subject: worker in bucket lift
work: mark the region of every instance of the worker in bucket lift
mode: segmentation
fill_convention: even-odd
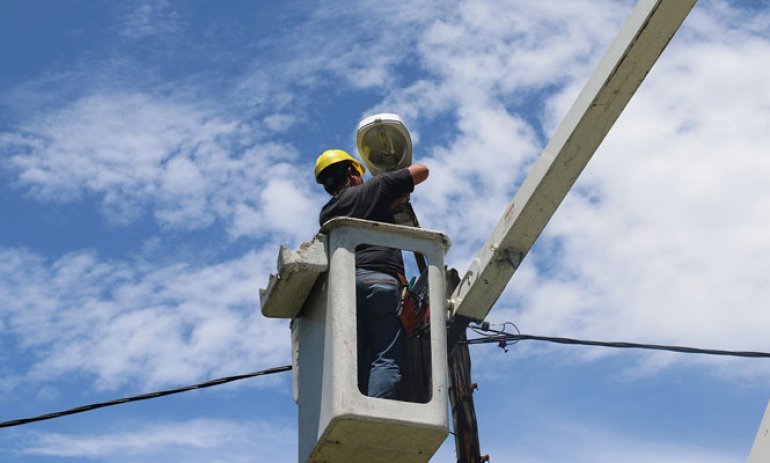
[[[404,270],[404,265],[401,250],[371,245],[360,245],[356,250],[356,280],[359,390],[366,396],[394,399],[398,398],[398,390],[405,351],[405,337],[397,312],[400,299]],[[405,195],[412,192],[415,186],[427,179],[430,170],[423,164],[414,164],[406,168],[386,173],[363,181],[364,169],[361,163],[344,151],[333,148],[321,154],[316,161],[315,170],[316,181],[324,186],[331,198],[321,211],[319,217],[321,225],[336,217],[350,217],[395,224],[391,206]]]

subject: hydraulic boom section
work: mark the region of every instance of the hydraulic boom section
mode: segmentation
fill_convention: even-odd
[[[615,40],[527,176],[504,215],[498,223],[450,298],[451,315],[460,315],[482,321],[497,300],[510,279],[608,132],[695,4],[697,0],[640,0]]]

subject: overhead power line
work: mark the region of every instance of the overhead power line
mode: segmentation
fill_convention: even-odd
[[[528,341],[529,340],[546,342],[569,345],[579,345],[629,349],[640,349],[666,351],[691,354],[697,354],[727,356],[749,358],[770,358],[770,353],[764,352],[719,350],[670,345],[663,345],[623,342],[612,342],[576,339],[571,338],[542,336],[523,334],[512,334],[506,333],[480,337],[464,341],[470,345],[491,343],[495,343],[502,347],[506,347],[508,342]],[[497,333],[503,332],[493,331]]]
[[[494,343],[503,348],[521,341],[537,341],[569,345],[578,345],[628,349],[640,349],[676,352],[680,353],[714,355],[750,358],[770,358],[770,353],[764,352],[742,351],[734,351],[688,347],[684,346],[661,345],[624,342],[612,342],[520,334],[515,324],[508,322],[503,325],[511,325],[517,332],[516,334],[490,329],[488,324],[468,327],[482,337],[459,341],[465,344],[472,345]],[[239,375],[225,377],[193,385],[81,406],[67,410],[55,412],[33,417],[0,422],[0,428],[12,427],[86,412],[101,408],[162,397],[198,389],[203,389],[245,379],[290,371],[292,366],[286,365]],[[494,333],[489,336],[483,333]]]
[[[30,423],[58,418],[64,416],[77,414],[101,408],[156,398],[198,389],[203,389],[245,379],[279,373],[291,370],[292,365],[286,365],[267,369],[250,373],[232,376],[216,379],[202,383],[178,388],[155,392],[103,402],[81,406],[67,410],[42,415],[34,417],[0,422],[0,428],[18,426]]]

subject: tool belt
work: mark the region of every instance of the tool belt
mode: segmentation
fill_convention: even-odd
[[[402,325],[407,334],[411,334],[414,330],[424,329],[428,327],[430,323],[430,306],[428,294],[427,275],[427,270],[420,275],[416,282],[414,276],[408,283],[403,275],[398,276],[404,286],[402,290],[398,314]]]

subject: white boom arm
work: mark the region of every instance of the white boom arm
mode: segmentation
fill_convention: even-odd
[[[529,173],[504,215],[498,223],[450,298],[451,315],[460,315],[482,321],[489,312],[512,276],[622,111],[693,7],[697,0],[640,0],[618,35]]]

